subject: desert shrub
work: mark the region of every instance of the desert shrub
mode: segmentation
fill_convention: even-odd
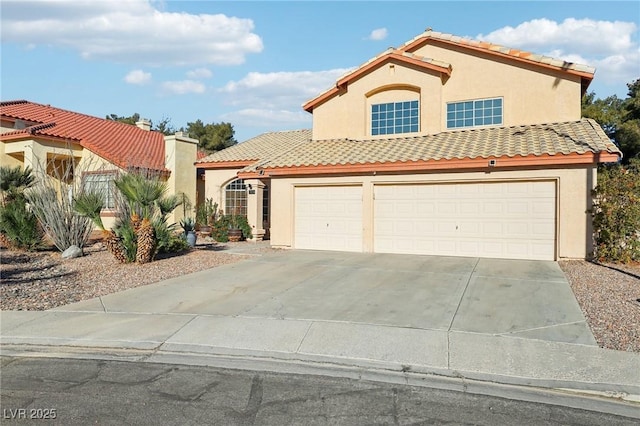
[[[225,215],[222,210],[216,215],[216,219],[212,226],[212,231],[211,236],[218,242],[228,242],[228,233],[229,229],[241,229],[243,236],[243,238],[248,239],[252,238],[252,233],[251,226],[249,225],[247,217],[243,215]]]
[[[0,208],[0,233],[2,237],[11,247],[26,250],[34,250],[41,246],[43,242],[44,235],[33,212],[27,204],[25,191],[34,184],[35,179],[30,168],[22,170],[19,166],[14,168],[3,166],[0,169],[0,193],[1,197]]]
[[[161,243],[159,241],[158,253],[166,254],[167,253],[178,253],[190,249],[189,245],[184,234],[185,233],[172,233],[168,238]]]
[[[58,192],[52,185],[50,178],[44,178],[33,188],[25,194],[34,213],[46,234],[58,249],[62,251],[73,245],[81,248],[85,246],[94,228],[91,219],[78,213],[74,208],[73,198],[66,195],[70,192],[67,184],[62,184],[62,191]]]
[[[196,209],[196,223],[199,225],[207,225],[212,226],[218,218],[217,216],[218,210],[218,204],[213,202],[213,199],[207,198],[204,203],[199,204]]]
[[[177,224],[168,224],[159,218],[156,218],[153,223],[156,232],[157,244],[157,253],[177,253],[189,248],[184,233],[177,233]]]
[[[594,230],[594,255],[598,260],[628,263],[640,261],[640,160],[635,159],[627,166],[616,165],[603,167],[599,171],[597,188],[593,191],[594,199],[594,206],[592,210]]]
[[[28,209],[26,204],[23,199],[20,198],[9,201],[0,207],[0,231],[13,248],[25,250],[35,250],[42,246],[44,235],[33,212]]]

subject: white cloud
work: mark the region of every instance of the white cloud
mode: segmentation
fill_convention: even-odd
[[[103,1],[60,0],[56,1],[20,1],[2,2],[1,35],[3,41],[27,45],[43,45],[67,47],[78,51],[84,59],[101,59],[150,65],[178,65],[201,64],[234,65],[244,63],[246,54],[262,52],[263,46],[261,38],[253,32],[254,25],[252,20],[226,16],[222,14],[209,14],[169,13],[156,8],[157,3],[147,0]]]
[[[334,69],[325,71],[275,72],[267,73],[251,72],[239,81],[232,81],[226,84],[220,91],[229,95],[227,101],[233,105],[243,105],[271,109],[290,109],[296,111],[300,110],[302,104],[335,85],[335,81],[350,69]]]
[[[196,68],[198,69],[191,70],[186,73],[187,77],[191,79],[204,79],[211,78],[213,74],[212,73],[209,69],[205,68]]]
[[[184,80],[180,81],[167,81],[162,83],[162,88],[166,93],[173,94],[182,95],[191,93],[200,94],[204,93],[206,89],[205,85],[200,82],[192,80]]]
[[[145,72],[139,68],[128,73],[124,78],[125,82],[130,84],[141,85],[149,83],[151,80],[151,73]]]
[[[239,125],[253,127],[263,127],[271,129],[275,127],[293,129],[311,126],[311,115],[302,109],[303,104],[328,89],[335,86],[335,81],[351,69],[334,69],[322,71],[276,72],[267,73],[251,72],[239,81],[231,81],[218,90],[226,103],[239,109],[226,114],[223,118]]]
[[[248,108],[221,115],[222,120],[231,122],[238,126],[259,127],[265,127],[269,129],[282,128],[294,129],[305,128],[310,128],[312,120],[311,115],[302,110],[298,111]]]
[[[597,69],[596,78],[604,83],[613,84],[632,81],[638,77],[638,68],[640,64],[640,50],[633,36],[638,30],[636,23],[619,21],[598,21],[590,19],[581,19],[569,18],[559,22],[543,18],[525,22],[515,27],[507,26],[485,35],[480,33],[476,38],[511,47],[523,49],[572,62],[593,66]]]
[[[370,40],[378,41],[386,39],[388,35],[388,32],[386,28],[377,28],[379,29],[374,29],[367,38]]]
[[[634,44],[630,36],[638,30],[635,22],[609,21],[596,21],[589,19],[582,19],[568,18],[560,23],[544,18],[525,22],[514,28],[509,26],[494,31],[486,35],[480,34],[477,38],[512,47],[522,47],[538,51],[549,46],[555,46],[564,50],[584,52],[582,54],[603,55],[626,52],[634,48]]]

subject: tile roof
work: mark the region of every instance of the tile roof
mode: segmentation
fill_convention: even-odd
[[[310,129],[303,130],[283,131],[265,133],[220,151],[216,152],[198,160],[195,164],[202,163],[245,162],[253,162],[271,156],[276,155],[290,149],[299,144],[310,140],[312,134]]]
[[[121,168],[138,167],[166,171],[165,164],[165,146],[163,134],[155,131],[148,131],[141,129],[136,126],[108,120],[32,102],[21,100],[0,102],[0,116],[8,118],[24,120],[27,124],[36,123],[24,129],[6,133],[0,135],[0,140],[40,137],[46,137],[75,142]]]
[[[341,166],[367,164],[400,163],[437,160],[454,160],[508,157],[522,157],[566,154],[605,153],[621,155],[619,150],[609,139],[596,122],[589,118],[573,122],[517,126],[509,127],[451,131],[443,132],[433,135],[387,139],[363,140],[340,139],[334,140],[314,140],[307,143],[298,145],[287,151],[264,159],[245,168],[242,172],[255,172],[261,169],[270,169],[311,166]]]

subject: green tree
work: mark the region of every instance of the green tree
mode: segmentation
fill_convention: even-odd
[[[603,166],[598,172],[598,187],[593,191],[594,199],[594,206],[592,211],[594,228],[595,254],[596,258],[602,261],[610,261],[627,263],[640,261],[640,159],[631,159],[628,165]]]
[[[221,150],[234,145],[238,142],[234,137],[235,132],[231,123],[226,122],[205,124],[199,119],[194,122],[188,122],[186,130],[191,137],[199,140],[199,148],[207,152],[213,152]]]
[[[174,126],[171,123],[171,118],[163,116],[156,126],[151,120],[151,130],[158,131],[166,136],[175,134],[176,130]],[[131,116],[127,117],[123,116],[119,116],[116,114],[110,114],[106,116],[106,119],[112,121],[116,121],[132,125],[136,125],[137,122],[141,120],[139,113],[135,113]]]
[[[110,114],[105,117],[108,120],[112,121],[116,121],[132,125],[136,125],[136,122],[140,121],[140,115],[139,113],[135,113],[131,116],[127,117],[123,116],[119,116],[116,114]]]
[[[161,119],[157,125],[152,125],[152,130],[158,131],[166,136],[172,135],[175,134],[176,130],[172,124],[171,123],[171,118],[162,116],[164,117]]]
[[[626,99],[622,100],[615,95],[602,99],[596,99],[593,92],[586,94],[582,100],[582,116],[595,119],[600,124],[605,132],[617,145],[623,153],[622,164],[629,164],[632,158],[640,158],[640,78],[628,84],[629,91]]]
[[[625,157],[623,162],[628,165],[632,158],[640,158],[640,79],[638,79],[627,85],[629,89],[628,98],[624,100],[623,107],[623,119],[616,133],[615,139]]]

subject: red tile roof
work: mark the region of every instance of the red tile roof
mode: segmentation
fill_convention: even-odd
[[[26,122],[27,128],[6,133],[0,135],[0,140],[30,139],[35,137],[71,141],[79,144],[83,147],[121,168],[142,168],[165,171],[165,145],[163,133],[153,131],[147,131],[132,125],[104,119],[23,100],[13,101],[0,102],[0,115],[3,120],[22,120]]]

